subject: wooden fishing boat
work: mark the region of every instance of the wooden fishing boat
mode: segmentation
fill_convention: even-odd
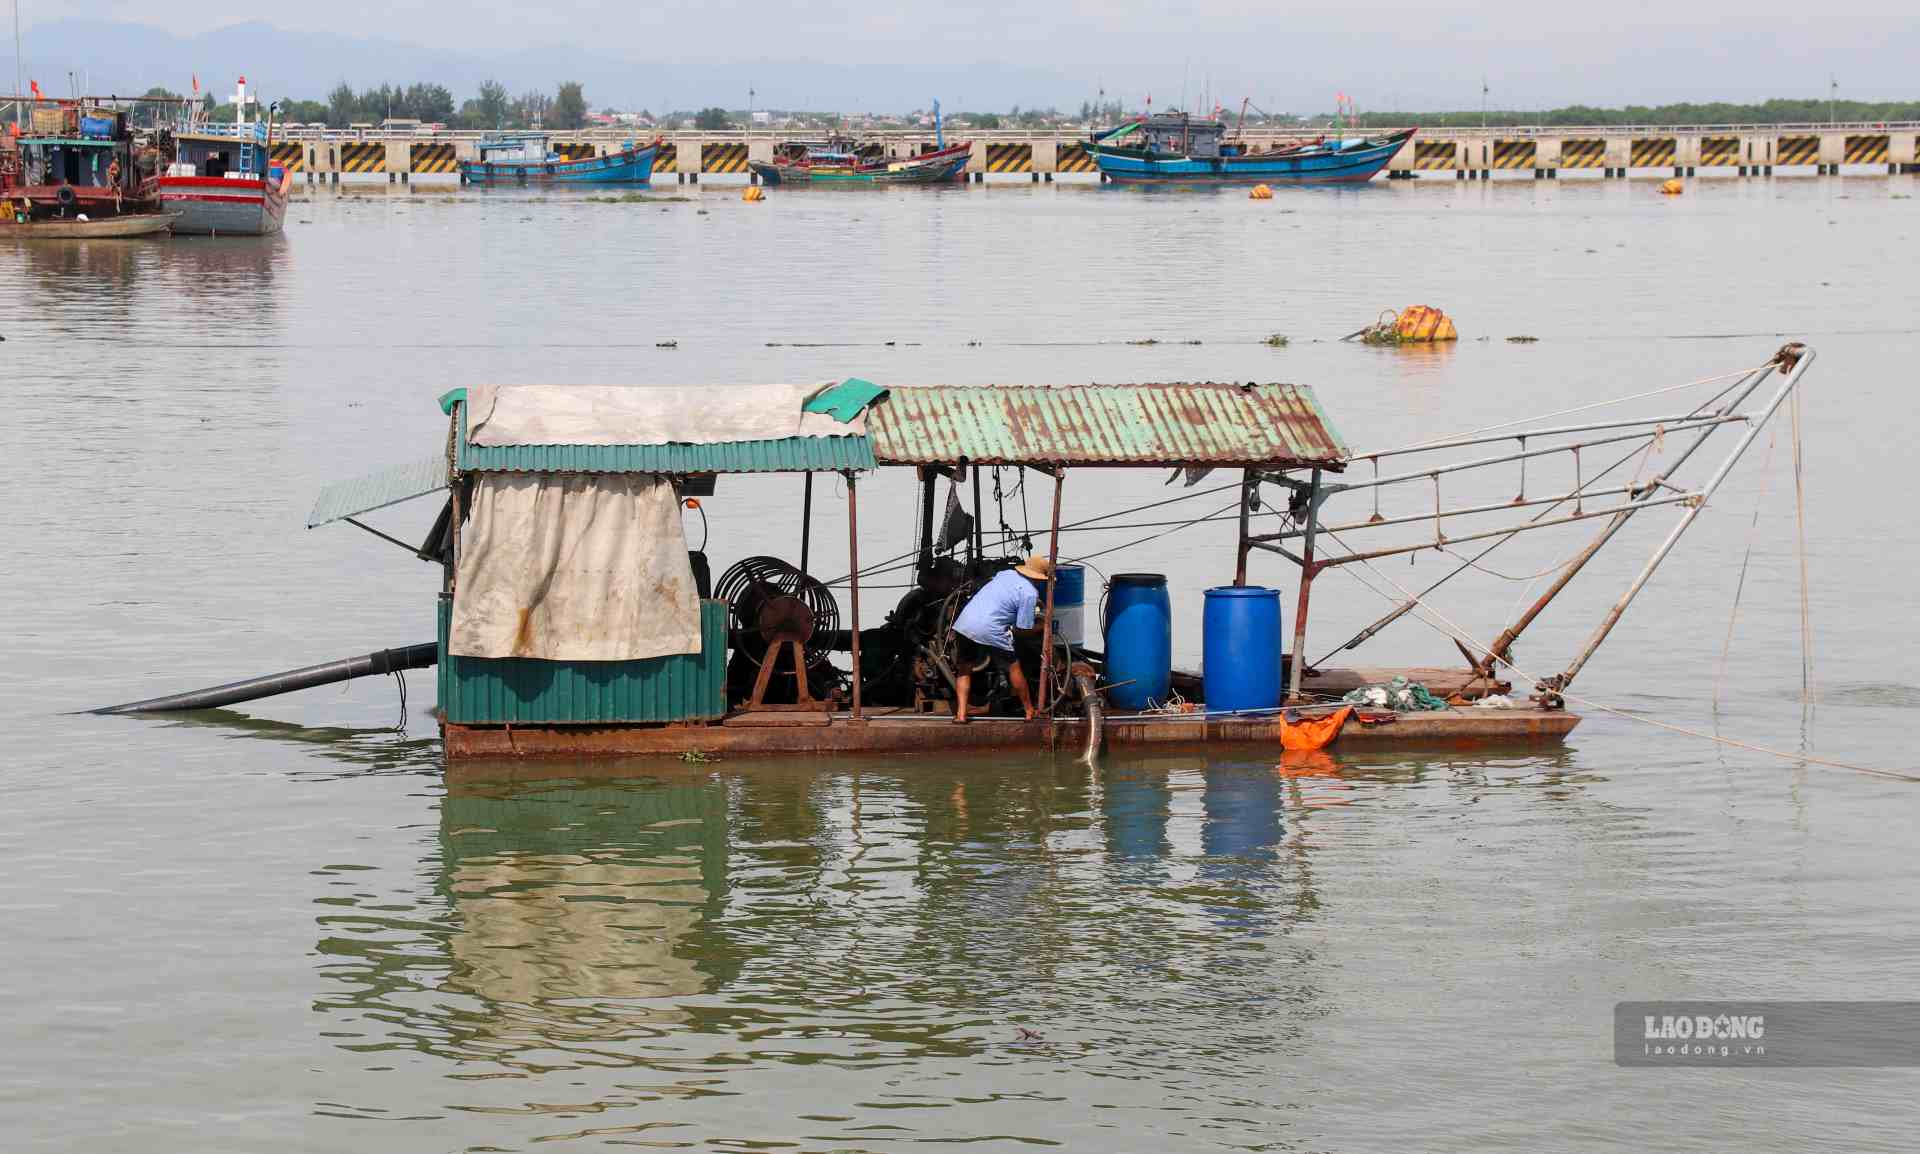
[[[1252,150],[1226,139],[1226,124],[1220,120],[1194,118],[1184,113],[1164,113],[1139,119],[1091,137],[1086,146],[1104,177],[1118,183],[1195,185],[1210,184],[1304,184],[1365,182],[1381,171],[1415,134],[1412,128],[1382,135],[1308,141],[1265,150]]]
[[[0,136],[0,200],[5,202],[7,218],[33,222],[86,215],[91,223],[125,215],[150,215],[159,207],[158,180],[159,152],[136,142],[126,109],[91,100],[58,101],[39,98],[21,101],[32,108],[32,123],[23,133]]]
[[[479,159],[459,162],[461,182],[486,185],[567,184],[644,186],[650,184],[654,159],[662,140],[657,139],[642,146],[629,142],[620,149],[604,156],[569,159],[550,147],[550,133],[518,133],[489,137],[478,144]]]
[[[154,211],[139,213],[128,213],[96,220],[78,216],[65,218],[51,217],[0,222],[0,234],[22,239],[53,240],[117,239],[156,236],[167,232],[177,219],[174,214]]]
[[[927,185],[951,182],[961,177],[971,156],[971,142],[962,142],[903,159],[889,159],[858,151],[810,150],[803,155],[777,154],[772,162],[753,162],[750,169],[766,184],[838,184]]]
[[[172,132],[174,156],[158,183],[162,206],[177,217],[173,232],[191,235],[272,235],[282,231],[292,180],[290,172],[271,163],[273,131],[271,111],[264,117],[258,116],[258,101],[249,95],[244,75],[238,79],[234,101],[235,119],[231,124],[212,123],[195,110]]]

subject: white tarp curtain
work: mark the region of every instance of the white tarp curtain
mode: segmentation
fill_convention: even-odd
[[[448,651],[455,655],[488,658],[525,657],[561,661],[619,661],[698,652],[701,646],[697,593],[684,536],[678,498],[670,481],[653,474],[501,474],[480,475],[473,486],[470,518],[462,533]]]
[[[838,382],[827,383],[685,387],[482,385],[469,388],[468,440],[475,445],[601,445],[702,444],[779,439],[798,436],[864,436],[864,413],[845,424],[827,414],[803,412],[807,399]]]

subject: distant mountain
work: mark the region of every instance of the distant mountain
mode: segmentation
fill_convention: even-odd
[[[1059,73],[987,63],[930,67],[923,58],[838,65],[804,60],[627,60],[560,47],[533,47],[490,58],[395,41],[283,30],[266,23],[246,22],[187,37],[141,23],[62,19],[28,28],[23,53],[27,72],[50,96],[67,93],[69,72],[96,94],[136,95],[158,84],[184,93],[197,73],[203,90],[226,95],[240,74],[264,98],[321,99],[342,80],[358,88],[425,81],[446,85],[458,100],[471,96],[484,79],[497,79],[511,91],[552,90],[563,80],[581,81],[591,105],[661,110],[707,106],[746,107],[750,86],[759,107],[885,112],[923,108],[938,97],[949,110],[1004,111],[1012,105],[1076,107],[1087,95],[1074,80]],[[11,84],[13,62],[9,44],[0,71]]]

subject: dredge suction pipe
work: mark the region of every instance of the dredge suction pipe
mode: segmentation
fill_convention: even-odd
[[[193,691],[90,710],[94,714],[154,713],[210,709],[358,678],[434,666],[437,662],[437,643],[425,643],[394,649],[377,650],[371,653]]]

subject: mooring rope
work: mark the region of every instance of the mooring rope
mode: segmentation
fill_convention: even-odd
[[[1825,766],[1899,781],[1920,782],[1920,774],[1844,762],[1803,752],[1795,753],[1702,731],[1647,717],[1562,690],[1555,691],[1563,698],[1589,708],[1671,732],[1781,759]],[[1408,591],[1370,561],[1362,559],[1360,563],[1440,622],[1421,617],[1443,634],[1486,656],[1492,656],[1490,649],[1425,601]],[[1542,679],[1522,669],[1505,656],[1493,658],[1524,680],[1537,683]],[[1351,555],[1355,553],[1336,534],[1322,530]],[[1362,579],[1362,584],[1387,600],[1393,599]]]

